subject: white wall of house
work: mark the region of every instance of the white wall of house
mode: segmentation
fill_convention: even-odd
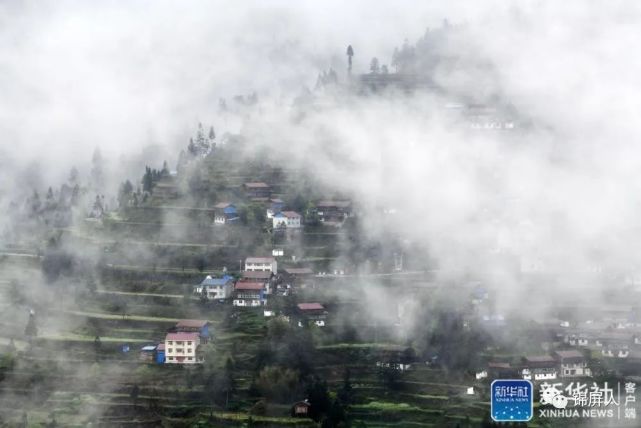
[[[275,275],[277,272],[277,263],[275,259],[273,262],[257,262],[259,263],[251,262],[246,261],[245,266],[245,271],[266,271],[273,272]]]
[[[196,350],[200,343],[200,339],[199,338],[195,340],[165,340],[165,362],[169,364],[195,364],[203,362],[197,359]]]
[[[297,216],[287,217],[283,215],[277,215],[272,217],[273,225],[274,229],[283,225],[287,228],[301,228],[301,217]]]
[[[227,299],[231,296],[233,289],[232,283],[228,283],[224,285],[210,286],[212,285],[205,286],[205,291],[208,299],[213,300]],[[201,295],[203,292],[203,285],[199,285],[194,288],[194,293]]]
[[[244,307],[256,307],[261,306],[261,301],[258,299],[250,299],[238,298],[233,300],[233,306]]]
[[[591,376],[591,370],[587,367],[587,363],[562,363],[561,366],[561,372],[560,377],[587,377]]]

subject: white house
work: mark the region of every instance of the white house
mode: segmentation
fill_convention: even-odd
[[[198,333],[192,332],[180,332],[176,333],[167,333],[165,340],[165,363],[170,364],[195,364],[203,362],[203,357],[198,352],[198,348],[200,345],[200,337]]]
[[[275,258],[271,257],[248,257],[245,261],[245,271],[268,271],[277,274],[277,262]]]
[[[273,228],[278,228],[282,227],[287,228],[301,228],[301,215],[293,211],[283,211],[273,215],[272,219],[273,223]]]
[[[553,357],[546,355],[541,356],[529,356],[523,358],[523,367],[521,371],[522,378],[525,380],[533,380],[537,381],[548,380],[553,380],[557,379],[558,373],[558,367],[557,362]]]
[[[555,356],[560,366],[560,371],[559,376],[563,378],[584,377],[589,377],[592,375],[591,370],[588,366],[587,361],[582,352],[575,350],[564,350],[562,351],[556,351]]]
[[[204,292],[208,300],[222,300],[231,297],[233,290],[233,277],[226,275],[220,278],[213,278],[212,276],[208,275],[200,284],[194,287],[194,294],[203,295]]]

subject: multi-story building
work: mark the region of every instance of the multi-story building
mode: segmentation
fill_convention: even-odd
[[[202,355],[199,351],[199,347],[201,343],[199,333],[177,332],[175,333],[168,333],[165,338],[165,363],[170,364],[195,364],[202,363],[203,359]]]
[[[262,282],[254,282],[238,281],[235,286],[233,301],[233,306],[246,307],[256,307],[264,305],[266,303],[265,294],[265,284]]]

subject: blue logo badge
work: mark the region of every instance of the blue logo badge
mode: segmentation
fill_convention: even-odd
[[[533,387],[531,382],[526,380],[494,380],[491,385],[491,416],[494,421],[501,422],[528,422],[533,416]]]

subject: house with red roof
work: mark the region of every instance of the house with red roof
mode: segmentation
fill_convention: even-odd
[[[271,186],[263,182],[248,182],[243,185],[245,192],[247,197],[253,200],[259,200],[266,201],[270,199],[271,193]]]
[[[265,282],[246,281],[242,280],[236,283],[234,289],[233,306],[244,307],[257,307],[265,305],[266,301],[265,294]]]
[[[210,335],[209,328],[209,321],[205,320],[200,320],[186,319],[178,322],[175,327],[176,332],[192,333],[196,333],[199,335],[201,343],[207,343],[209,339]]]
[[[165,364],[195,364],[202,363],[204,360],[199,348],[201,344],[201,339],[199,333],[193,332],[173,332],[166,335],[164,343],[165,351]]]
[[[319,303],[313,302],[315,303],[300,303],[297,305],[297,309],[299,317],[298,325],[300,326],[314,324],[319,327],[325,326],[326,316],[327,318],[327,312],[324,307],[324,306]]]

